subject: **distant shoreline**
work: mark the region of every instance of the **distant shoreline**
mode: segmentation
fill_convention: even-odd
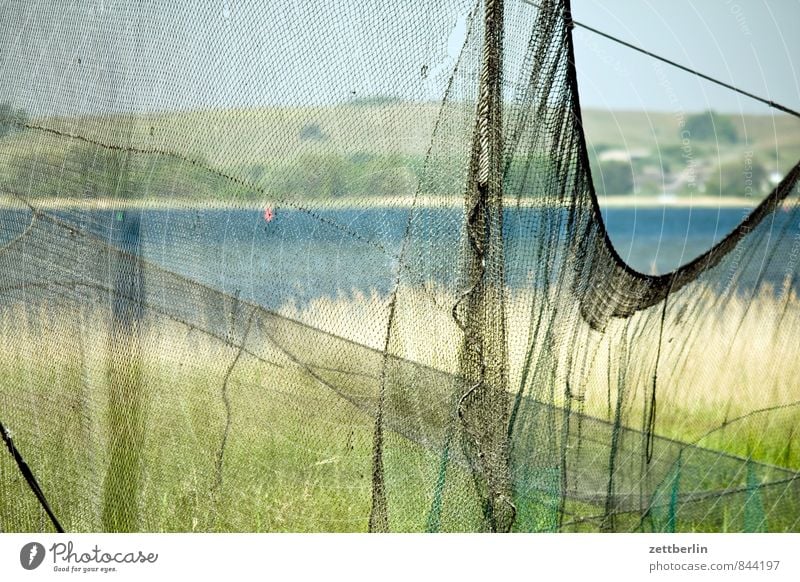
[[[150,209],[156,210],[231,209],[261,211],[268,207],[275,209],[312,209],[317,210],[338,209],[411,208],[414,200],[410,197],[386,198],[343,198],[329,200],[311,199],[291,201],[238,201],[183,199],[157,199],[117,200],[109,198],[91,199],[32,198],[28,200],[34,207],[44,210],[64,209],[69,210],[117,210]],[[657,196],[605,196],[599,198],[601,208],[754,208],[761,202],[762,198],[697,196],[690,198],[668,198]],[[415,203],[418,208],[459,207],[460,201],[440,197],[420,196]],[[504,201],[507,208],[520,207],[531,208],[544,206],[540,200],[526,200],[518,201],[509,198]],[[0,209],[23,208],[24,204],[14,197],[0,196]]]
[[[744,196],[736,197],[703,196],[685,197],[641,196],[600,196],[598,199],[601,207],[626,207],[649,208],[659,207],[698,208],[754,208],[765,198],[748,197]]]

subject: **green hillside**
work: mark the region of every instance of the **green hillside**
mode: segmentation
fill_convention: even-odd
[[[238,197],[311,198],[410,197],[422,178],[426,152],[452,159],[452,164],[436,164],[453,175],[438,178],[438,183],[462,183],[468,152],[473,113],[470,103],[449,103],[433,145],[431,140],[441,109],[437,103],[412,104],[387,99],[325,107],[291,107],[177,112],[128,116],[32,119],[30,125],[48,129],[0,132],[0,179],[7,184],[27,184],[27,196],[55,198],[118,197],[122,198],[227,199]],[[784,115],[715,116],[716,124],[729,126],[733,140],[686,133],[691,114],[679,116],[670,113],[585,110],[583,116],[595,184],[600,195],[624,194],[685,196],[695,194],[741,196],[750,179],[750,195],[763,196],[800,157],[800,120]],[[510,181],[527,162],[522,157],[511,166]],[[536,197],[536,192],[523,192],[523,196]]]

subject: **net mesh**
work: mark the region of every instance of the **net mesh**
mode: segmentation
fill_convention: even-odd
[[[591,176],[578,96],[568,3],[544,0],[538,5],[508,0],[374,3],[165,3],[127,0],[58,5],[47,2],[5,2],[0,27],[0,236],[0,420],[9,454],[0,455],[0,529],[13,531],[157,531],[799,531],[800,521],[796,336],[800,330],[797,165],[733,231],[701,256],[661,276],[641,274],[621,260],[606,231]],[[453,24],[466,32],[454,51]]]

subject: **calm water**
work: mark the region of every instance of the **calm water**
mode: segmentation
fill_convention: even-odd
[[[261,212],[237,210],[158,210],[72,214],[63,217],[83,224],[114,245],[125,246],[138,217],[139,250],[145,259],[229,293],[238,292],[241,297],[274,308],[291,298],[300,304],[321,295],[350,294],[353,290],[386,292],[390,289],[409,210],[399,209],[328,210],[311,215],[301,211],[278,209],[269,224]],[[603,213],[612,240],[620,255],[635,269],[649,273],[665,273],[699,255],[721,239],[745,217],[749,209],[627,208],[610,208]],[[406,250],[410,262],[427,265],[426,274],[439,281],[453,281],[460,236],[460,213],[452,210],[424,209],[417,224],[436,231],[438,236],[414,236],[415,243]],[[546,210],[528,208],[507,211],[505,230],[508,284],[515,288],[530,284],[532,238],[536,233],[525,226]],[[21,212],[1,211],[0,216],[0,243],[20,232],[30,221]],[[786,220],[786,212],[775,215],[776,229]]]

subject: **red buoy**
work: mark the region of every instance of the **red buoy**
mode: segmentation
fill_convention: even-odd
[[[268,223],[272,221],[275,215],[271,207],[266,207],[263,214],[264,220]]]

